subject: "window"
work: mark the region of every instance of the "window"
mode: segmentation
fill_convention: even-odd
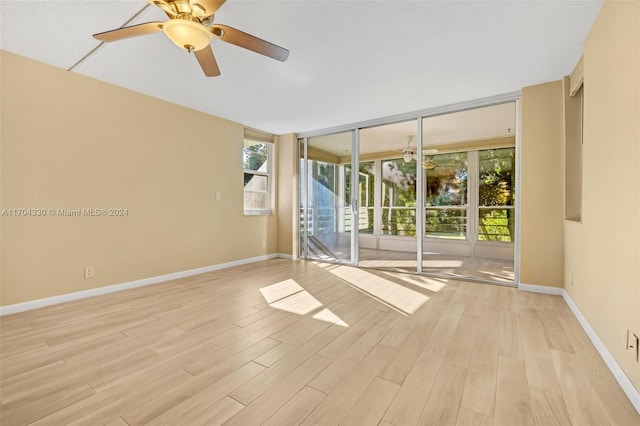
[[[466,239],[467,229],[468,193],[468,153],[464,152],[433,155],[426,157],[423,166],[426,177],[425,215],[426,213],[425,228],[426,236],[440,238]]]
[[[359,177],[358,188],[360,204],[359,210],[358,227],[360,234],[374,234],[374,211],[375,213],[374,198],[375,176],[374,169],[375,165],[374,162],[362,162],[359,166]],[[345,205],[351,205],[351,164],[345,166]],[[347,229],[350,229],[351,211],[351,207],[345,208],[345,218],[347,222]]]
[[[478,241],[514,242],[515,211],[514,207],[515,195],[515,148],[505,148],[503,149],[492,149],[479,151],[479,182],[478,215]]]
[[[387,235],[408,236],[415,237],[416,233],[416,161],[407,162],[400,158],[382,162],[382,195],[383,199],[382,206],[382,235]]]
[[[271,189],[272,149],[273,143],[245,139],[243,153],[244,185],[244,215],[266,215],[271,213]]]
[[[310,193],[308,209],[313,227],[310,231],[310,235],[332,235],[339,231],[340,227],[337,219],[338,199],[338,186],[340,171],[340,165],[314,160],[309,165],[309,171]]]

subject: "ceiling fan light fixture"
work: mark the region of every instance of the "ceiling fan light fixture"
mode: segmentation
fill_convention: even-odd
[[[210,43],[214,37],[219,38],[222,42],[246,49],[267,57],[283,62],[288,58],[289,54],[288,50],[232,27],[213,23],[215,13],[227,0],[147,0],[147,2],[159,8],[168,15],[169,20],[164,22],[158,21],[126,26],[112,30],[94,34],[93,37],[102,42],[112,42],[129,38],[162,32],[175,44],[182,49],[193,53],[206,77],[213,77],[221,75]]]
[[[163,30],[167,37],[179,47],[188,51],[198,51],[207,47],[210,43],[213,35],[208,28],[199,23],[184,19],[171,19],[163,24]]]
[[[425,159],[422,163],[422,165],[423,169],[430,170],[431,170],[435,169],[436,165],[432,159],[430,158],[425,158]]]

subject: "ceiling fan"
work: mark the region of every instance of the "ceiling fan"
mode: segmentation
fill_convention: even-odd
[[[411,143],[413,140],[414,135],[408,135],[407,138],[407,147],[403,149],[402,154],[403,154],[403,158],[406,163],[409,163],[414,160],[417,160],[417,147],[411,147]],[[439,152],[437,149],[427,149],[423,151],[423,158],[422,165],[423,169],[432,170],[437,166],[433,161],[432,157],[429,157]]]
[[[209,77],[220,75],[220,71],[209,42],[215,37],[226,42],[283,62],[289,57],[289,51],[281,47],[226,25],[214,24],[214,14],[227,0],[146,0],[151,4],[162,9],[169,18],[166,22],[150,22],[121,28],[92,35],[97,39],[104,42],[116,41],[132,37],[162,32],[179,47],[195,55],[205,75]]]
[[[418,147],[414,148],[410,146],[412,141],[413,141],[413,135],[409,135],[408,137],[407,135],[407,147],[403,149],[402,154],[403,154],[403,158],[405,162],[410,163],[412,160],[417,158],[417,148]]]

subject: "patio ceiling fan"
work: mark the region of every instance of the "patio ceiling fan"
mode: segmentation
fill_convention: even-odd
[[[414,136],[410,134],[407,138],[407,147],[403,149],[402,153],[403,155],[403,159],[407,164],[414,160],[417,160],[417,145],[415,148],[411,146]],[[423,152],[423,158],[422,165],[423,169],[431,170],[435,168],[437,164],[435,164],[430,156],[435,154],[439,151],[436,149],[424,149]]]
[[[130,26],[95,34],[92,36],[103,42],[111,42],[133,37],[162,32],[179,47],[194,54],[206,76],[210,77],[220,75],[220,71],[210,44],[214,37],[223,41],[252,51],[282,62],[288,58],[289,51],[281,47],[229,26],[214,23],[214,14],[227,0],[146,0],[151,4],[162,9],[169,18],[166,22],[151,22]]]
[[[413,148],[412,146],[411,148],[411,143],[413,140],[413,135],[409,135],[408,137],[407,135],[407,147],[403,149],[402,154],[403,154],[403,158],[406,163],[410,163],[412,160],[417,159],[417,147]]]

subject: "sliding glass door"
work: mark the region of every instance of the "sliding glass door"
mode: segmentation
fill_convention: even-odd
[[[417,119],[359,129],[360,174],[367,177],[367,192],[362,192],[361,199],[362,207],[360,213],[361,217],[366,204],[367,216],[372,219],[367,227],[360,227],[359,240],[359,265],[374,268],[381,268],[404,272],[417,272],[417,213],[418,207],[417,174],[418,168]]]
[[[515,103],[502,104],[422,119],[423,160],[424,230],[421,267],[423,273],[472,279],[513,285],[515,272],[514,262],[515,246],[515,178],[516,166],[515,143]]]
[[[355,180],[359,180],[359,176],[354,176],[351,166],[354,149],[354,131],[300,140],[301,158],[300,166],[301,186],[300,196],[301,202],[301,232],[303,236],[301,240],[301,255],[307,258],[353,264],[356,260],[354,254],[354,238],[360,219],[357,213],[357,191],[351,191]]]
[[[514,278],[516,200],[515,103],[506,103],[392,123],[358,128],[346,132],[306,137],[299,140],[300,163],[299,170],[300,202],[299,255],[304,258],[399,271],[513,284]]]

